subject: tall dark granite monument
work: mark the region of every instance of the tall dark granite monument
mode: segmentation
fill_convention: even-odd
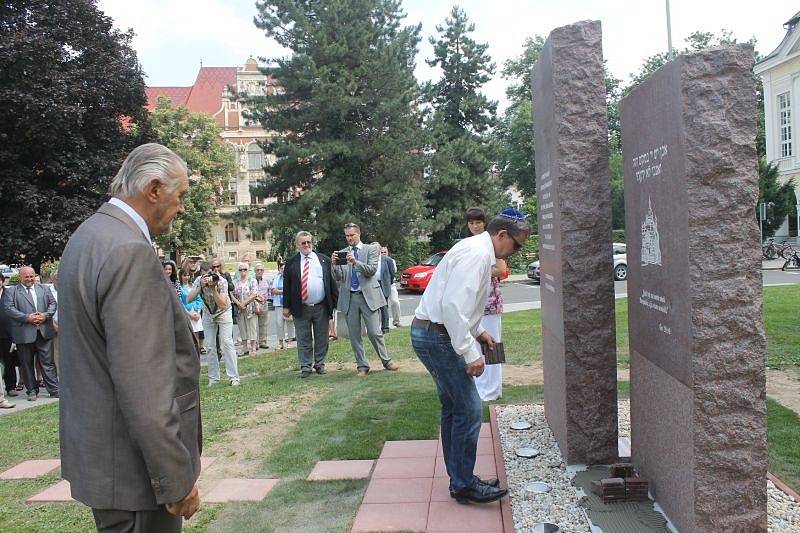
[[[618,440],[614,298],[612,262],[610,186],[608,168],[607,120],[600,22],[584,21],[552,31],[533,69],[532,77],[539,228],[543,343],[544,398],[547,420],[556,438],[565,461],[569,464],[610,462],[617,458]]]
[[[758,195],[755,146],[756,110],[752,48],[744,45],[704,51],[676,58],[644,81],[621,102],[622,136],[624,162],[631,368],[631,416],[633,460],[640,473],[649,478],[651,492],[680,531],[766,531],[765,337],[763,332],[760,245],[754,211]]]

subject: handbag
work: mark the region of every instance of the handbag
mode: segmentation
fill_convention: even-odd
[[[503,342],[499,342],[494,344],[494,350],[489,351],[488,345],[484,344],[481,345],[485,361],[485,364],[490,365],[505,363],[505,354]]]

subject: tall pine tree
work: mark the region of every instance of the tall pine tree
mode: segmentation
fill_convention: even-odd
[[[342,228],[345,221],[356,220],[362,224],[362,237],[366,242],[377,239],[396,248],[414,228],[423,208],[421,122],[417,107],[419,92],[413,71],[420,26],[402,26],[403,13],[397,0],[265,0],[257,3],[256,25],[292,52],[290,57],[276,58],[266,73],[275,77],[282,90],[277,94],[254,99],[253,116],[268,130],[277,133],[264,147],[266,152],[276,154],[276,162],[267,168],[268,178],[262,193],[279,199],[256,214],[271,231],[280,248],[294,250],[292,235],[299,229],[310,229],[320,241],[316,247],[326,253],[343,243]]]
[[[434,48],[433,58],[427,61],[428,65],[442,69],[442,78],[426,86],[427,98],[432,110],[427,123],[430,159],[426,174],[427,223],[431,232],[431,242],[436,247],[446,247],[452,244],[453,239],[464,236],[464,211],[471,206],[484,206],[488,213],[497,212],[505,200],[499,186],[500,180],[493,172],[494,146],[490,132],[496,124],[496,102],[488,100],[480,91],[483,85],[490,80],[495,68],[487,52],[488,45],[478,43],[470,37],[475,27],[464,12],[456,6],[452,10],[444,25],[437,27],[438,37],[431,37],[430,41]]]

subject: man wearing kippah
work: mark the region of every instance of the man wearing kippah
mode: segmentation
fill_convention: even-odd
[[[506,259],[520,250],[530,233],[525,214],[510,207],[490,221],[485,232],[462,240],[449,250],[437,267],[415,313],[411,331],[412,347],[435,381],[441,405],[441,428],[443,455],[450,480],[450,495],[460,503],[485,503],[497,500],[507,494],[507,489],[500,488],[497,478],[482,480],[473,474],[482,415],[482,404],[472,377],[481,375],[484,370],[483,350],[492,351],[496,342],[480,325],[490,287],[492,268],[498,259]]]

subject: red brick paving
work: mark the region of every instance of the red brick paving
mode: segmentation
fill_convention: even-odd
[[[205,502],[210,503],[221,503],[233,501],[262,501],[267,494],[279,481],[278,479],[223,479],[204,497],[200,498]]]
[[[71,491],[69,481],[63,480],[49,487],[43,491],[30,497],[25,502],[29,504],[38,503],[56,503],[71,502],[76,501],[71,498]]]
[[[449,483],[439,441],[387,441],[378,460],[352,528],[353,532],[409,531],[432,532],[472,532],[493,533],[514,532],[508,497],[490,504],[461,505],[449,496]],[[475,472],[480,477],[492,477],[497,475],[503,464],[502,456],[496,457],[500,452],[499,440],[494,442],[491,424],[483,424],[480,433]],[[500,472],[501,485],[506,486],[505,473]],[[496,428],[496,417],[492,418]]]
[[[60,459],[52,459],[50,460],[31,460],[25,461],[1,473],[0,474],[0,479],[6,480],[17,479],[32,479],[46,474],[60,467]]]

